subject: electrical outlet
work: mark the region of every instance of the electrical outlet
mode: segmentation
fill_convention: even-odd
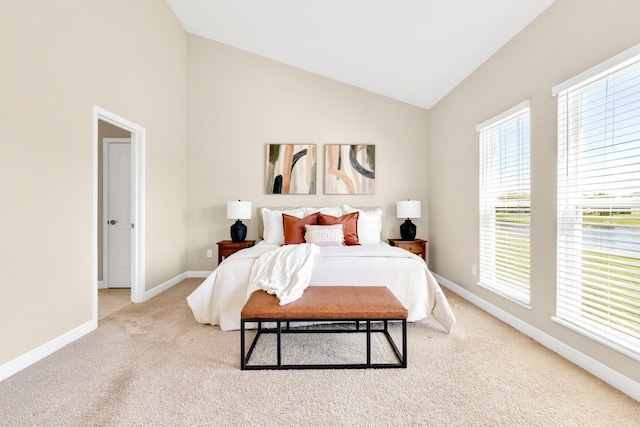
[[[475,276],[477,275],[477,268],[475,264],[473,266],[472,264],[471,271],[472,275]]]
[[[207,258],[211,258],[212,256],[212,249],[208,249],[206,253]]]

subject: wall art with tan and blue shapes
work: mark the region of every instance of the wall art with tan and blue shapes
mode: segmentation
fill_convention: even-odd
[[[344,145],[332,144],[330,145],[325,145],[325,173],[324,194],[351,194],[366,195],[375,193],[375,145]]]

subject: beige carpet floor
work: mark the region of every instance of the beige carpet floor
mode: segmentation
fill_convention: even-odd
[[[409,324],[409,368],[378,370],[262,371],[239,371],[239,332],[222,332],[216,327],[196,324],[184,299],[202,280],[188,279],[146,303],[133,304],[102,320],[97,330],[0,383],[0,426],[165,426],[182,425],[257,426],[410,426],[640,426],[640,404],[453,294],[447,293],[459,322],[452,334],[445,334],[434,323],[426,321]],[[327,353],[332,336],[312,338],[298,349],[306,354]],[[351,349],[334,349],[341,357]]]

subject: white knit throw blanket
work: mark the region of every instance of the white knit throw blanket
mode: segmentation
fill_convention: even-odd
[[[300,298],[310,283],[312,271],[314,254],[319,253],[320,249],[316,244],[295,244],[282,246],[259,256],[254,263],[251,270],[247,292],[247,298],[256,290],[264,290],[270,294],[278,297],[281,305],[285,305]]]

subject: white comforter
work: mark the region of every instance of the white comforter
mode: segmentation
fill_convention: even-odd
[[[387,286],[408,310],[408,321],[418,321],[431,316],[440,323],[445,330],[450,331],[455,323],[455,318],[445,297],[435,279],[421,258],[402,249],[382,243],[372,245],[333,247],[324,247],[314,256],[311,285],[358,285],[367,286],[376,285]],[[251,267],[258,256],[279,247],[261,242],[255,246],[238,252],[225,259],[187,299],[197,322],[218,325],[223,331],[240,329],[240,313],[246,301]]]

